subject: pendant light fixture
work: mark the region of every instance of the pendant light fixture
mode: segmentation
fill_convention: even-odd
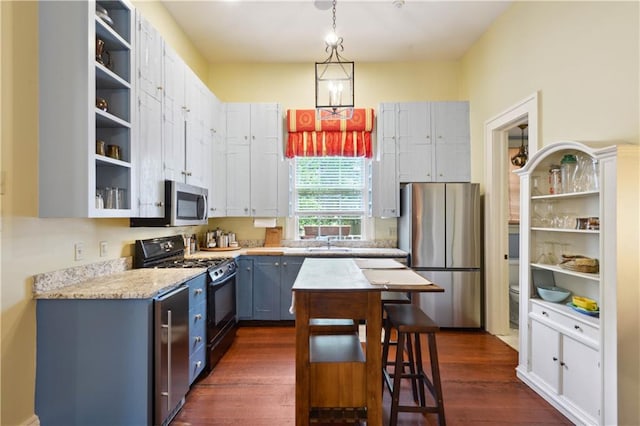
[[[322,120],[350,119],[353,115],[354,101],[354,62],[345,60],[339,53],[344,50],[342,43],[343,39],[336,34],[336,0],[332,2],[332,14],[333,18],[332,25],[333,30],[325,40],[326,45],[325,50],[330,55],[324,62],[315,62],[315,95],[316,115],[317,119]]]
[[[518,126],[521,130],[521,145],[518,153],[511,158],[511,162],[514,166],[519,167],[523,167],[526,163],[528,159],[528,151],[526,145],[525,147],[524,130],[529,126],[525,123]]]

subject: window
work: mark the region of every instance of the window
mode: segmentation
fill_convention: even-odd
[[[367,198],[366,174],[367,160],[362,157],[297,157],[293,160],[295,165],[295,172],[293,193],[294,205],[295,228],[297,232],[296,238],[305,239],[325,239],[329,237],[339,239],[365,239],[365,230]]]

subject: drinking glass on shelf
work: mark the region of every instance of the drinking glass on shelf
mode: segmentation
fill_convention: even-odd
[[[547,258],[546,248],[544,243],[537,243],[536,246],[536,255],[534,263],[543,264],[548,264],[550,263],[548,257]]]
[[[531,195],[534,196],[539,196],[543,195],[543,194],[540,189],[540,185],[541,177],[538,175],[532,175],[532,186]]]
[[[558,258],[555,251],[556,245],[560,243],[558,243],[553,241],[545,241],[544,244],[546,253],[547,263],[548,264],[553,265],[557,265],[559,262]]]

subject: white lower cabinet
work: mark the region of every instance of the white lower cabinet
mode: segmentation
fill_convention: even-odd
[[[555,398],[572,407],[572,411],[580,413],[587,424],[596,424],[600,415],[600,356],[599,351],[583,341],[564,332],[555,324],[536,319],[532,313],[531,324],[531,342],[530,371],[538,380],[539,386]],[[575,327],[590,326],[576,321]]]

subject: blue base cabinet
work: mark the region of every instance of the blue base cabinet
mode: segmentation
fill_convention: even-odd
[[[190,321],[189,326],[190,343],[189,354],[190,365],[189,370],[189,384],[191,385],[204,369],[206,365],[206,345],[207,337],[206,332],[207,314],[206,309],[207,295],[206,291],[207,279],[207,274],[203,274],[188,281],[189,289],[189,317]]]
[[[94,426],[131,425],[151,425],[153,421],[153,299],[101,300],[81,300],[39,299],[37,303],[37,353],[35,411],[42,425],[90,425]]]
[[[291,304],[291,289],[304,260],[304,257],[296,256],[249,256],[240,258],[238,262],[239,267],[237,279],[237,311],[239,320],[263,320],[267,321],[294,320],[296,316],[289,314],[289,308]]]

